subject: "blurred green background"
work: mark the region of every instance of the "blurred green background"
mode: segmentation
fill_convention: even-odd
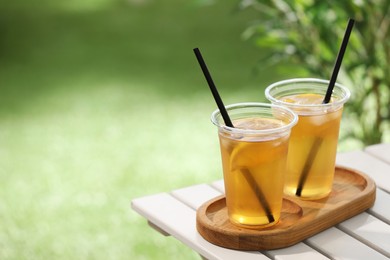
[[[141,0],[114,0],[54,1],[0,0],[0,259],[200,259],[197,254],[171,237],[164,237],[148,227],[145,220],[130,208],[130,199],[199,183],[206,183],[222,178],[216,129],[209,121],[210,114],[216,107],[193,53],[194,46],[200,48],[223,98],[226,104],[247,101],[265,101],[263,90],[270,82],[300,75],[301,70],[287,64],[267,69],[254,69],[264,53],[250,42],[241,40],[241,34],[255,15],[252,11],[236,12],[235,1],[197,1],[175,0],[163,1]]]

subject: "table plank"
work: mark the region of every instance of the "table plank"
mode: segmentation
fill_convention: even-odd
[[[381,259],[388,259],[387,257],[371,248],[340,230],[334,227],[332,227],[306,240],[308,244],[333,259],[344,259],[348,260],[355,259],[368,259],[372,260]]]
[[[196,212],[192,209],[167,193],[159,193],[161,194],[152,195],[132,200],[131,205],[134,210],[159,227],[166,232],[170,234],[208,259],[224,259],[233,260],[245,258],[246,259],[269,259],[269,258],[257,251],[240,251],[232,250],[216,246],[203,239],[196,229]]]
[[[351,168],[356,169],[370,176],[375,182],[377,186],[386,191],[390,193],[390,165],[381,160],[380,160],[369,154],[362,151],[352,151],[354,152],[341,153],[337,154],[336,162],[338,166],[339,165],[345,166]]]
[[[382,190],[377,188],[376,193],[376,198],[374,206],[368,210],[369,213],[380,219],[384,222],[390,225],[390,194]]]
[[[340,225],[336,226],[346,233],[352,236],[368,245],[383,254],[390,258],[390,225],[389,225],[370,215],[364,212],[339,224]]]
[[[376,144],[378,145],[373,145],[365,148],[364,151],[376,157],[377,158],[382,160],[389,164],[390,164],[390,144]]]
[[[264,253],[274,259],[279,260],[320,260],[329,259],[329,258],[317,251],[311,247],[302,242],[293,246],[281,249],[265,251]]]
[[[173,196],[195,210],[200,207],[203,203],[218,196],[222,194],[222,193],[216,190],[211,188],[209,185],[205,184],[201,184],[199,185],[189,186],[189,187],[178,189],[171,192],[172,196]]]
[[[225,189],[223,180],[217,180],[219,181],[214,181],[211,185],[222,193],[225,193]]]

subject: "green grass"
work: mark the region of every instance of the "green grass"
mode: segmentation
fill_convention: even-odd
[[[130,201],[134,198],[199,183],[211,182],[222,177],[216,130],[208,119],[215,106],[192,51],[193,47],[200,47],[223,97],[226,103],[246,101],[264,101],[263,89],[269,83],[297,72],[286,66],[253,74],[253,70],[262,54],[248,42],[241,41],[240,35],[255,14],[234,12],[234,2],[206,5],[207,1],[146,1],[142,4],[135,4],[143,1],[42,1],[38,4],[30,1],[1,1],[0,12],[0,195],[0,259],[200,259],[197,254],[171,237],[165,237],[150,229],[143,218],[130,209]]]

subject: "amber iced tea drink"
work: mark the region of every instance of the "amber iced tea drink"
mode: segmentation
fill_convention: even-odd
[[[303,199],[319,199],[325,197],[331,192],[335,168],[335,163],[340,123],[343,109],[343,104],[349,99],[350,93],[348,89],[339,84],[335,85],[330,102],[326,104],[322,103],[330,81],[315,79],[293,79],[275,83],[269,86],[266,90],[266,97],[274,104],[281,105],[289,108],[299,115],[299,122],[291,132],[287,165],[287,171],[284,190],[286,194],[297,196]]]
[[[234,224],[250,228],[268,227],[278,222],[282,205],[284,179],[290,129],[297,123],[297,116],[291,110],[270,104],[254,103],[242,103],[228,106],[226,108],[235,128],[225,125],[219,110],[213,112],[211,119],[218,129],[223,168],[227,208],[230,221]]]

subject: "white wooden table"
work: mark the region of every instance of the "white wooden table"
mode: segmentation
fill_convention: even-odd
[[[291,247],[276,250],[262,251],[240,251],[223,248],[212,244],[205,240],[196,230],[196,209],[208,200],[224,193],[223,181],[219,180],[209,184],[201,184],[167,192],[134,199],[131,203],[133,209],[146,219],[150,225],[165,235],[171,235],[191,248],[207,259],[290,259],[294,260],[309,259],[390,259],[390,144],[381,144],[368,147],[362,151],[356,151],[337,154],[337,164],[359,170],[367,174],[375,181],[377,186],[375,205],[366,211],[339,224],[313,236]]]

